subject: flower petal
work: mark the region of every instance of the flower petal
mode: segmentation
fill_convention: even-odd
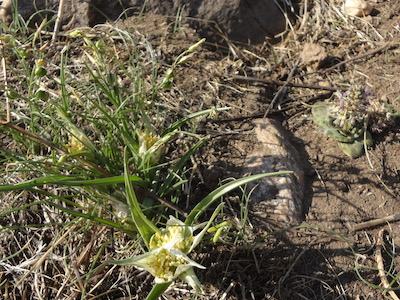
[[[187,265],[191,266],[192,267],[196,267],[201,269],[205,269],[207,268],[194,261],[190,259],[187,255],[180,251],[175,249],[171,249],[170,252],[173,255],[177,257],[183,258],[186,261]]]
[[[179,278],[189,284],[197,293],[202,292],[202,288],[201,284],[192,267],[190,268],[179,276]]]
[[[188,226],[186,225],[185,224],[185,223],[171,215],[170,215],[168,220],[166,224],[166,227],[173,226]]]
[[[125,266],[129,265],[132,265],[140,269],[142,269],[150,272],[151,274],[151,265],[154,260],[160,252],[162,248],[159,248],[152,250],[141,255],[139,255],[129,258],[121,260],[114,260],[109,262],[112,264]]]
[[[167,221],[166,228],[155,234],[151,237],[149,245],[151,250],[160,247],[168,249],[176,249],[180,250],[185,253],[189,253],[189,249],[191,248],[193,239],[193,228],[184,224],[183,222],[171,216],[170,215],[170,219]]]

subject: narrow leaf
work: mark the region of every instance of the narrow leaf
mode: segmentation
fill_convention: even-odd
[[[0,192],[4,192],[16,190],[28,189],[45,185],[73,186],[81,186],[102,185],[119,184],[125,182],[125,176],[118,176],[102,178],[86,180],[83,180],[75,177],[69,176],[55,175],[57,176],[47,176],[38,178],[15,184],[0,185]],[[143,185],[144,181],[140,177],[136,176],[129,176],[128,179],[130,182],[134,182],[138,185]]]
[[[126,193],[129,206],[132,218],[147,248],[151,237],[153,234],[159,231],[157,227],[146,217],[141,209],[137,198],[131,183],[129,174],[128,173],[127,151],[125,147],[124,154],[124,165],[125,187]]]
[[[96,222],[103,225],[122,231],[126,233],[131,234],[135,232],[135,230],[129,229],[118,223],[93,215],[86,213],[80,212],[70,209],[64,207],[60,205],[58,205],[49,201],[46,201],[48,205],[52,206],[64,212],[65,213],[75,217],[79,217]]]
[[[195,206],[189,214],[186,219],[185,224],[189,226],[196,222],[202,213],[214,202],[222,196],[240,186],[265,177],[278,176],[288,175],[294,173],[291,171],[278,171],[280,172],[266,173],[249,176],[227,183],[216,189],[209,194]]]
[[[220,203],[205,226],[201,231],[200,233],[195,236],[191,247],[189,251],[189,253],[194,250],[195,247],[200,243],[203,238],[204,234],[206,233],[208,229],[211,225],[215,218],[216,218],[223,207],[224,205],[224,203]]]
[[[187,283],[198,293],[202,292],[202,289],[201,284],[192,267],[185,272],[180,275],[179,278]]]
[[[183,169],[186,164],[186,163],[194,154],[197,150],[205,144],[206,140],[207,139],[202,139],[199,141],[185,153],[173,167],[166,178],[161,186],[160,190],[161,192],[161,197],[171,190],[171,186],[175,177],[174,174],[177,173]]]
[[[225,107],[223,108],[214,108],[192,113],[181,119],[172,124],[170,127],[165,130],[161,136],[163,136],[168,133],[180,128],[181,126],[190,120],[201,116],[216,112],[229,110],[229,108]]]

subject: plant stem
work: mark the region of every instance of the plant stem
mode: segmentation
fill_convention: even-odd
[[[157,300],[168,288],[172,283],[173,282],[166,282],[168,283],[163,283],[155,284],[150,292],[146,298],[146,300]]]

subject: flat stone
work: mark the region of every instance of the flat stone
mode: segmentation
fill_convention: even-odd
[[[303,206],[305,185],[304,176],[304,165],[300,156],[296,149],[291,143],[286,131],[279,122],[271,119],[258,119],[254,121],[255,127],[252,134],[254,135],[255,141],[253,150],[249,152],[244,162],[244,172],[253,174],[288,170],[293,172],[293,174],[277,177],[267,177],[260,181],[251,195],[250,206],[250,210],[256,215],[262,218],[276,221],[287,225],[300,223],[303,219]]]
[[[206,169],[202,173],[204,180],[205,187],[214,187],[216,183],[223,179],[230,178],[239,178],[250,175],[283,171],[292,171],[293,173],[285,176],[267,177],[247,185],[246,191],[250,193],[248,203],[249,216],[253,223],[261,226],[267,223],[282,228],[298,224],[303,221],[309,198],[306,194],[306,185],[305,174],[308,174],[309,166],[306,156],[301,149],[297,149],[292,142],[294,138],[290,134],[278,121],[266,118],[253,120],[251,124],[236,124],[242,129],[240,133],[221,138],[206,146],[202,151],[202,164]]]

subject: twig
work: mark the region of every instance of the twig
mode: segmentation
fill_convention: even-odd
[[[330,67],[319,72],[317,72],[323,74],[339,67],[345,64],[359,60],[360,60],[367,57],[372,56],[388,48],[394,47],[400,45],[400,43],[397,43],[389,42],[378,48],[368,51],[365,53],[351,58],[338,63]]]
[[[316,84],[305,84],[295,83],[277,80],[269,79],[263,79],[255,77],[243,76],[237,75],[233,75],[229,78],[235,80],[249,81],[256,82],[261,84],[270,85],[285,86],[299,88],[312,89],[321,90],[325,90],[335,92],[339,90],[338,88],[330,86],[324,86]]]
[[[6,105],[5,109],[6,113],[6,117],[5,120],[0,120],[0,124],[6,124],[10,122],[11,121],[10,110],[10,104],[8,96],[8,86],[6,66],[5,59],[3,52],[3,46],[4,48],[3,42],[0,42],[0,48],[2,55],[1,62],[3,75],[5,95],[6,101]]]
[[[375,219],[357,224],[353,226],[352,227],[351,231],[354,232],[362,230],[367,228],[376,226],[388,223],[389,222],[396,222],[400,221],[400,214],[395,214],[381,218]]]
[[[66,151],[49,141],[33,133],[28,131],[23,128],[13,124],[14,123],[2,123],[1,125],[5,126],[18,132],[25,136],[29,139],[40,144],[42,144],[50,148],[52,148],[57,150],[62,153],[66,153]]]
[[[265,113],[255,113],[257,114],[253,114],[245,116],[240,116],[228,118],[220,119],[208,119],[207,122],[214,123],[223,123],[228,122],[241,121],[260,118],[264,117]],[[326,93],[322,93],[313,97],[312,97],[305,101],[311,102],[311,103],[318,100],[325,99],[329,98],[332,94],[332,92],[328,92]],[[267,116],[271,116],[278,115],[286,111],[295,107],[296,106],[292,106],[285,108],[271,111]],[[290,116],[291,119],[294,116]]]
[[[308,0],[305,0],[303,6],[303,15],[301,23],[297,31],[299,31],[300,32],[305,25],[308,19]]]
[[[376,246],[376,252],[375,256],[377,264],[377,267],[380,279],[383,286],[387,291],[393,300],[400,300],[396,293],[393,291],[390,285],[386,276],[382,254],[383,241],[383,237],[384,229],[381,229],[378,234]]]
[[[57,16],[54,27],[51,44],[52,44],[56,41],[57,35],[59,31],[62,17],[63,17],[64,5],[64,0],[60,0],[59,3],[58,11]]]
[[[281,86],[273,98],[265,112],[263,116],[263,118],[266,118],[268,114],[269,114],[271,110],[275,105],[275,104],[278,100],[283,92],[290,83],[297,68],[299,61],[296,61],[287,78],[284,85]]]
[[[46,252],[39,258],[37,258],[35,263],[31,269],[28,272],[21,276],[16,284],[18,286],[20,286],[22,282],[26,279],[28,275],[37,271],[37,270],[44,262],[52,252],[58,244],[59,244],[74,230],[76,230],[76,226],[72,225],[63,235],[56,240],[53,240],[51,244],[49,246]]]

